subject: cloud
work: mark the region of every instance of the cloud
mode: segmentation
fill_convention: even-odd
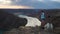
[[[45,0],[35,0],[33,1],[43,2]]]
[[[60,0],[50,0],[56,2],[60,2]]]
[[[0,0],[0,4],[4,4],[2,5],[7,4],[8,4],[8,5],[12,3],[12,1],[6,0]]]
[[[45,3],[50,2],[60,2],[60,0],[38,0],[36,1],[43,2],[47,2]]]
[[[49,2],[47,1],[51,2],[53,1],[56,2],[60,2],[60,0],[38,0],[36,1],[45,2]]]
[[[17,1],[14,0],[12,1],[11,1],[10,5],[17,5],[18,7],[22,6],[25,7],[23,6],[27,7],[26,6],[30,8],[39,9],[49,9],[56,8],[60,8],[60,0],[15,0]],[[9,4],[8,2],[7,6]]]

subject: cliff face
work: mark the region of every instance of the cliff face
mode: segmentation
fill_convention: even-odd
[[[60,10],[47,10],[46,13],[47,11],[48,15],[53,16],[60,16]]]
[[[60,20],[60,10],[58,9],[54,10],[56,9],[53,10],[54,9],[49,10],[46,10],[46,13],[49,14],[47,15],[51,17],[46,20],[49,21],[52,23],[54,23],[52,24],[56,27],[60,27],[60,22],[59,24]]]

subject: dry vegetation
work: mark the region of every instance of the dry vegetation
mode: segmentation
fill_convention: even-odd
[[[41,27],[36,26],[38,27],[28,27],[20,26],[22,27],[12,29],[12,30],[4,32],[4,34],[59,34],[60,32],[59,28],[57,28],[53,31],[55,32],[51,32],[41,29],[39,28]]]
[[[27,27],[21,26],[21,27],[14,29],[11,30],[4,33],[5,34],[40,34],[40,32],[39,27]]]

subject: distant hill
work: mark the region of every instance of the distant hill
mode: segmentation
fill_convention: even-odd
[[[32,13],[37,12],[41,9],[2,9],[5,11],[11,13],[21,12],[28,13]]]

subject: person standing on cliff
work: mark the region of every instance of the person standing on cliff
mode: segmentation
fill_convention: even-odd
[[[42,24],[41,22],[41,28],[44,29],[45,19],[46,19],[45,14],[44,10],[43,12],[42,10],[40,18],[41,18],[41,20]]]

